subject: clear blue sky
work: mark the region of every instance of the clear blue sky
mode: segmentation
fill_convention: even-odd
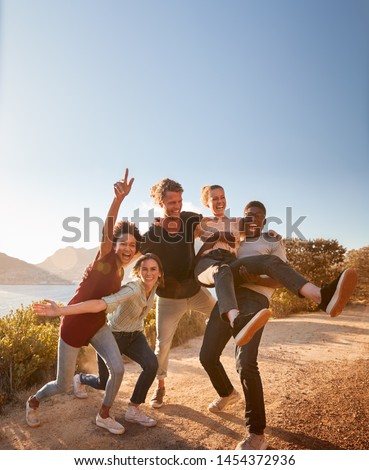
[[[307,216],[299,228],[306,238],[335,238],[349,249],[369,245],[368,203],[369,197],[369,6],[368,0],[223,0],[109,0],[3,0],[0,4],[0,160],[1,164],[0,205],[1,224],[0,251],[30,262],[40,262],[57,249],[69,245],[61,241],[62,236],[72,237],[62,226],[64,219],[71,216],[83,218],[84,208],[89,208],[91,215],[104,217],[113,195],[112,186],[128,166],[136,180],[132,192],[122,208],[121,215],[131,216],[137,207],[144,216],[150,206],[149,187],[165,176],[183,183],[185,207],[201,210],[200,189],[204,184],[222,184],[225,188],[232,215],[241,215],[244,204],[251,199],[261,199],[266,205],[270,215],[286,221],[286,207],[292,207],[292,220]],[[89,247],[98,245],[97,232],[91,224],[91,242],[80,241],[72,245]],[[286,224],[270,225],[285,236]]]

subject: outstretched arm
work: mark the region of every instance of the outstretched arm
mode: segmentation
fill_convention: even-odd
[[[54,301],[50,300],[44,300],[48,303],[34,303],[32,306],[33,311],[40,316],[52,317],[56,317],[64,315],[73,315],[87,313],[97,313],[105,310],[107,306],[104,300],[100,299],[95,299],[82,302],[75,304],[64,306],[58,306]]]
[[[118,181],[114,185],[114,189],[115,195],[111,205],[108,212],[105,222],[103,230],[102,240],[100,246],[100,258],[101,258],[108,254],[111,250],[113,242],[113,231],[117,218],[120,206],[125,197],[129,194],[131,188],[135,178],[131,178],[128,183],[128,172],[129,174],[128,167],[125,171],[125,175],[123,179]]]

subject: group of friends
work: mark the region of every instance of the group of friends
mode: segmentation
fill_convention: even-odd
[[[319,288],[288,265],[283,240],[275,232],[263,232],[266,220],[266,208],[261,201],[250,201],[245,207],[243,217],[229,219],[226,215],[226,199],[223,187],[216,185],[202,187],[202,204],[211,210],[212,217],[204,217],[198,213],[182,211],[183,188],[178,182],[165,178],[152,187],[150,195],[162,209],[162,217],[157,218],[144,235],[130,222],[117,220],[121,203],[130,192],[134,181],[126,170],[124,178],[114,184],[114,197],[106,218],[99,250],[94,261],[88,266],[73,297],[66,306],[60,306],[51,300],[34,304],[33,309],[38,315],[52,317],[61,316],[56,379],[46,384],[26,401],[26,421],[30,427],[40,426],[39,405],[45,398],[68,391],[72,383],[76,398],[87,398],[87,386],[104,391],[101,407],[96,417],[96,425],[114,434],[123,434],[125,429],[110,413],[124,375],[123,354],[140,365],[141,370],[125,414],[125,421],[148,427],[156,426],[157,422],[140,408],[156,378],[157,385],[150,400],[151,408],[161,408],[165,402],[165,385],[172,341],[180,320],[188,311],[201,312],[208,318],[200,353],[200,361],[217,393],[216,399],[208,405],[209,412],[218,413],[242,399],[241,395],[232,384],[221,362],[221,355],[229,340],[234,336],[236,365],[245,401],[245,421],[247,434],[235,449],[263,450],[268,446],[265,436],[266,418],[262,383],[258,365],[258,351],[264,327],[270,317],[269,302],[276,288],[284,286],[296,295],[310,299],[333,318],[341,313],[356,287],[357,275],[354,269],[345,269],[337,279]],[[97,354],[98,374],[74,373],[80,348],[92,344]],[[156,297],[156,351],[151,349],[144,334],[144,321]],[[125,268],[134,262],[131,274],[133,280],[122,285]],[[195,241],[199,237],[203,244],[196,254]],[[216,298],[208,291],[214,286]]]

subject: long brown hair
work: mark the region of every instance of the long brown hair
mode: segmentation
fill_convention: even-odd
[[[140,277],[139,272],[142,262],[146,260],[151,259],[155,261],[158,265],[160,274],[160,276],[158,280],[158,286],[159,288],[163,288],[165,284],[164,280],[164,276],[163,267],[160,258],[156,255],[152,253],[147,253],[139,257],[132,269],[131,273],[134,278],[139,279]]]

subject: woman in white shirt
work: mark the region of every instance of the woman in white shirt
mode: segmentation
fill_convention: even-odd
[[[144,319],[153,305],[156,289],[164,286],[164,279],[161,261],[155,254],[147,253],[139,258],[132,270],[132,276],[136,279],[122,286],[118,293],[108,296],[71,305],[61,307],[51,300],[46,304],[34,304],[33,309],[38,315],[53,317],[64,315],[70,315],[99,312],[106,309],[107,314],[107,321],[117,342],[120,352],[139,364],[143,368],[136,383],[125,417],[126,421],[140,424],[146,427],[151,427],[157,424],[156,420],[145,415],[139,407],[145,401],[147,393],[156,376],[158,365],[156,356],[147,342],[144,332]],[[73,381],[75,395],[79,398],[87,398],[86,385],[103,390],[109,377],[109,372],[102,358],[98,355],[98,365],[99,371],[98,375],[86,374],[77,374]]]
[[[266,324],[270,316],[270,311],[265,308],[251,314],[244,315],[239,310],[234,288],[234,277],[229,267],[230,263],[234,262],[240,245],[241,237],[244,237],[244,220],[240,218],[229,218],[226,214],[226,200],[224,188],[219,185],[211,185],[202,187],[201,196],[203,205],[209,208],[213,214],[212,218],[204,218],[201,223],[201,238],[204,243],[197,254],[197,261],[194,271],[196,277],[202,286],[209,287],[215,286],[215,289],[221,316],[224,321],[229,322],[233,330],[233,335],[238,346],[245,344],[250,341],[253,335]]]
[[[295,294],[309,299],[317,303],[319,308],[325,311],[333,317],[339,315],[348,301],[355,288],[357,280],[357,273],[352,269],[346,269],[334,280],[321,288],[310,282],[277,256],[273,255],[262,255],[240,258],[239,250],[241,237],[245,239],[245,230],[255,230],[257,226],[255,215],[247,215],[244,219],[230,218],[226,215],[226,199],[223,187],[216,185],[202,187],[202,203],[212,211],[214,218],[204,218],[201,224],[203,244],[197,255],[198,261],[195,267],[195,275],[200,283],[207,287],[215,286],[220,312],[222,319],[230,324],[233,329],[233,334],[237,346],[242,346],[251,340],[254,334],[266,324],[270,316],[270,312],[266,307],[249,315],[239,311],[237,299],[235,294],[234,283],[239,286],[243,281],[243,277],[240,273],[240,268],[246,268],[247,272],[260,275],[267,275]]]

